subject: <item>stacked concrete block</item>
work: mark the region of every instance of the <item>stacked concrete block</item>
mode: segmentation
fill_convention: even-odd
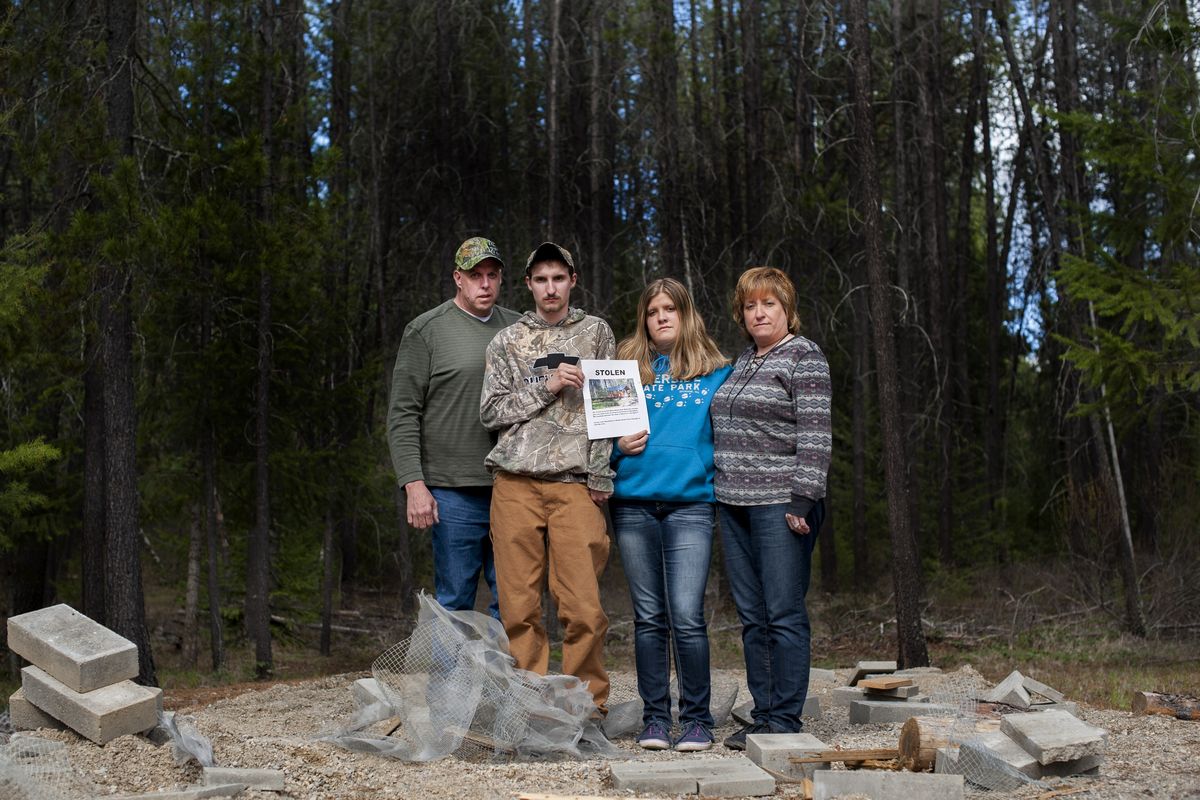
[[[915,702],[911,699],[907,700],[887,699],[864,699],[851,702],[849,708],[849,724],[905,723],[910,718],[918,716],[955,716],[959,713],[957,706],[927,702]]]
[[[614,787],[619,791],[662,793],[678,795],[697,794],[706,797],[737,797],[771,795],[775,790],[775,779],[743,757],[676,760],[667,762],[625,762],[612,764],[610,768]]]
[[[746,755],[754,763],[764,769],[795,779],[811,778],[816,769],[830,769],[830,762],[793,763],[790,758],[812,756],[828,749],[827,745],[810,734],[796,733],[792,734],[752,734],[747,737]]]
[[[1024,685],[1024,676],[1018,671],[1013,671],[1000,683],[982,697],[985,702],[998,703],[1004,704],[1024,710],[1029,708],[1031,700],[1030,696]]]
[[[32,730],[41,728],[54,729],[64,729],[63,724],[30,702],[25,696],[23,689],[18,688],[9,698],[9,713],[12,724],[16,730]]]
[[[874,675],[883,675],[895,673],[898,668],[898,664],[895,660],[890,661],[876,660],[872,661],[869,660],[865,661],[859,661],[851,672],[847,685],[850,686],[855,686],[860,679]]]
[[[937,771],[962,774],[973,782],[992,788],[1010,788],[994,782],[1003,778],[1003,771],[1030,779],[1089,774],[1098,774],[1108,733],[1088,724],[1063,711],[1046,712],[1009,714],[1002,718],[1000,730],[979,734],[955,747],[941,748],[938,753]]]
[[[21,701],[27,701],[41,712],[101,745],[122,735],[144,732],[156,726],[162,699],[161,689],[139,686],[131,681],[138,673],[138,657],[136,645],[67,606],[61,604],[8,619],[8,639],[11,650],[33,664],[22,671]]]

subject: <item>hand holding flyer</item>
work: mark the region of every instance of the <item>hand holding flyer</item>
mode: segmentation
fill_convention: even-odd
[[[589,439],[614,438],[649,429],[648,413],[637,360],[585,360],[580,361],[584,374],[584,405]]]

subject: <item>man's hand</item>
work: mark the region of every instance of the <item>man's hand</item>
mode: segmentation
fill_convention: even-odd
[[[439,521],[437,502],[422,479],[408,483],[404,487],[407,499],[407,520],[410,526],[417,528],[428,528]]]
[[[792,514],[785,514],[786,521],[790,529],[796,534],[803,535],[810,533],[810,528],[805,519]]]
[[[645,450],[648,439],[648,431],[644,430],[637,433],[621,437],[617,439],[617,447],[624,455],[635,455],[639,454]]]
[[[602,506],[611,496],[612,492],[604,492],[592,489],[589,488],[589,495],[593,503],[598,506]]]
[[[565,363],[558,366],[551,374],[546,384],[548,390],[557,396],[565,387],[571,387],[582,389],[584,377],[583,369],[577,365]]]

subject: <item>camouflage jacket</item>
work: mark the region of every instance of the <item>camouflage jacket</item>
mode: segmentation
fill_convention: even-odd
[[[611,359],[615,353],[615,337],[605,321],[572,307],[563,323],[550,326],[533,311],[527,312],[515,323],[497,334],[486,350],[480,415],[485,428],[499,431],[498,442],[484,461],[491,472],[502,471],[559,482],[585,482],[593,491],[612,492],[614,474],[609,464],[612,439],[588,440],[581,390],[569,386],[556,396],[545,387],[551,372],[566,358]]]

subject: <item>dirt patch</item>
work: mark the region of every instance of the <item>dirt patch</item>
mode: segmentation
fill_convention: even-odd
[[[403,763],[367,754],[346,751],[314,739],[321,731],[338,725],[354,708],[349,687],[362,672],[271,685],[247,684],[182,692],[166,697],[167,704],[193,716],[199,731],[211,740],[218,765],[282,769],[286,775],[285,794],[243,793],[247,800],[297,799],[418,798],[422,800],[509,799],[524,791],[576,795],[623,796],[613,789],[605,760],[510,763],[449,758],[426,764]],[[1084,708],[1081,715],[1089,722],[1109,731],[1108,755],[1098,777],[1052,780],[1054,790],[1079,790],[1072,798],[1200,798],[1200,724],[1157,717],[1133,717],[1129,712]],[[169,746],[157,747],[143,737],[126,736],[99,748],[69,732],[41,731],[40,736],[66,743],[73,768],[94,785],[96,796],[166,790],[199,782],[196,764],[176,765]],[[832,706],[830,691],[841,681],[819,681],[812,685],[811,693],[822,700],[823,716],[806,724],[806,730],[833,747],[895,747],[900,725],[849,725],[845,708]],[[966,667],[945,675],[921,677],[922,692],[935,694],[987,683],[972,668]],[[624,738],[617,743],[627,757],[651,761],[741,757],[719,746],[706,754],[648,753]],[[990,797],[1035,798],[1046,791],[1032,787],[1013,793],[986,793]],[[738,681],[746,698],[743,673],[720,670],[714,681]],[[800,797],[796,785],[780,784],[776,797]],[[614,673],[614,681],[633,681],[629,673]],[[719,738],[733,731],[731,724],[717,731]]]

